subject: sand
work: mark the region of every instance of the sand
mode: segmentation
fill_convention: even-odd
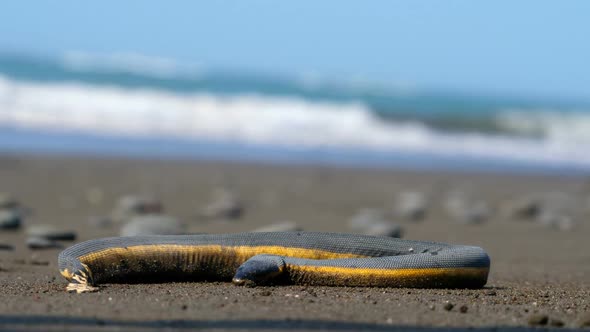
[[[94,227],[87,223],[88,217],[108,215],[119,196],[127,194],[148,194],[160,197],[167,213],[187,223],[191,232],[245,232],[274,222],[291,221],[310,231],[348,232],[348,219],[361,208],[391,208],[398,192],[417,189],[432,196],[426,219],[421,222],[401,222],[407,239],[428,240],[481,246],[489,253],[492,263],[489,281],[484,289],[416,289],[285,286],[245,288],[226,283],[181,282],[154,284],[108,284],[93,294],[71,294],[64,291],[67,282],[58,274],[57,259],[60,249],[32,250],[25,247],[25,231],[0,231],[0,242],[15,245],[15,251],[0,250],[0,330],[102,330],[139,330],[144,331],[205,329],[220,330],[328,330],[461,329],[492,330],[503,328],[515,330],[530,328],[536,321],[560,330],[579,328],[584,320],[590,320],[590,204],[590,183],[587,178],[567,176],[514,175],[481,173],[417,172],[406,170],[382,170],[186,161],[112,160],[55,156],[0,156],[0,192],[10,192],[33,211],[23,225],[46,223],[77,231],[79,241],[118,234],[121,225]],[[576,223],[570,231],[555,230],[530,221],[515,221],[498,212],[504,203],[527,194],[539,192],[559,192],[569,194],[574,203],[566,209]],[[492,218],[479,225],[464,225],[450,219],[442,206],[447,194],[457,191],[488,202],[494,211]],[[198,217],[200,209],[211,199],[212,191],[219,186],[232,188],[244,201],[245,213],[241,219],[230,221],[207,221]]]

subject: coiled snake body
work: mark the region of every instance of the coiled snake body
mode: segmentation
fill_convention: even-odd
[[[197,280],[231,280],[236,284],[276,284],[283,283],[313,285],[442,288],[482,288],[487,281],[490,264],[489,256],[479,247],[349,234],[306,232],[278,232],[272,233],[206,234],[192,235],[117,237],[92,240],[80,243],[68,248],[61,253],[58,260],[60,272],[69,282],[67,290],[79,292],[95,291],[98,283],[119,282],[142,282],[155,279],[160,280],[192,279]]]

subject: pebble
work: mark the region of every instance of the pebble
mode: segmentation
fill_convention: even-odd
[[[422,220],[426,216],[427,210],[428,201],[426,197],[423,193],[420,192],[410,191],[399,193],[396,200],[395,209],[396,215],[404,219],[411,221],[418,221]]]
[[[283,232],[302,231],[303,229],[302,227],[293,222],[289,221],[282,221],[284,222],[280,222],[264,226],[256,229],[251,232]]]
[[[555,327],[562,327],[566,324],[561,320],[553,318],[552,317],[549,321],[549,325]]]
[[[362,208],[349,220],[349,226],[353,231],[367,235],[379,236],[400,237],[403,235],[403,228],[398,224],[388,220],[385,216],[385,214],[381,209]]]
[[[451,194],[445,203],[445,207],[449,216],[458,222],[466,224],[481,224],[491,217],[491,208],[485,201],[479,200],[473,200],[463,196],[463,194]]]
[[[468,308],[466,305],[462,305],[459,309],[460,312],[463,313],[467,313],[468,309]]]
[[[210,219],[239,219],[243,215],[244,209],[243,205],[235,193],[225,188],[218,188],[214,191],[212,201],[208,205],[203,208],[200,214],[202,217]]]
[[[362,232],[364,235],[381,236],[392,237],[397,238],[401,238],[403,234],[403,228],[399,225],[393,222],[381,221],[382,222],[377,222],[369,226]]]
[[[530,325],[537,326],[535,325],[542,326],[547,325],[549,318],[546,314],[534,314],[528,317],[528,324]]]
[[[506,202],[502,208],[503,214],[507,217],[515,219],[532,219],[538,216],[542,209],[542,203],[541,198],[529,195],[524,197],[514,199]]]
[[[98,228],[104,228],[109,227],[113,224],[113,220],[110,218],[106,216],[89,216],[87,220],[87,224],[90,226]]]
[[[446,302],[443,307],[444,310],[446,311],[450,311],[454,308],[454,304],[450,303],[451,302]]]
[[[42,224],[38,225],[33,225],[29,226],[26,233],[32,238],[44,238],[50,240],[75,241],[76,237],[76,233],[72,231],[65,231],[58,228],[52,225]]]
[[[570,216],[556,212],[550,211],[545,211],[540,215],[538,216],[537,221],[540,225],[553,229],[563,231],[569,231],[574,228],[574,224],[573,220]]]
[[[384,220],[385,218],[385,214],[382,210],[378,209],[368,208],[364,208],[359,210],[356,214],[351,217],[349,221],[349,227],[353,230],[357,231],[361,231],[365,229],[371,225]]]
[[[149,196],[129,195],[125,195],[119,199],[112,213],[112,220],[116,222],[124,222],[137,215],[163,213],[163,206],[161,202],[154,197]]]
[[[16,210],[10,209],[4,209],[0,210],[0,229],[17,229],[21,226],[22,220],[20,213],[19,214]]]
[[[63,246],[59,243],[53,240],[51,240],[46,238],[38,237],[31,237],[27,238],[26,243],[27,247],[31,249],[50,249],[63,248]]]
[[[14,250],[14,246],[10,245],[11,244],[0,243],[0,250],[3,250],[10,251]]]
[[[120,235],[123,236],[152,235],[177,235],[186,234],[185,225],[172,217],[163,215],[152,214],[152,215],[137,216],[133,218],[121,228]]]

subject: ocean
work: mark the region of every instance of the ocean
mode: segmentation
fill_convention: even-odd
[[[0,54],[0,152],[17,153],[54,153],[155,158],[178,158],[250,161],[345,166],[538,172],[590,173],[590,102],[463,93],[403,86],[390,86],[364,80],[329,79],[313,75],[294,77],[234,71],[205,69],[193,65],[135,55],[96,56],[78,53],[72,53],[57,57],[36,57],[28,55]]]

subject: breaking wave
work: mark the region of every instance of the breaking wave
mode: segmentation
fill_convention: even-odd
[[[513,110],[503,110],[493,114],[492,121],[506,132],[501,134],[449,131],[434,128],[416,119],[384,119],[376,115],[371,108],[362,102],[341,102],[315,101],[289,96],[270,96],[258,94],[223,95],[211,93],[178,93],[164,90],[88,84],[79,82],[38,82],[22,81],[0,76],[0,126],[34,129],[46,131],[83,133],[113,136],[176,138],[195,141],[208,141],[264,145],[297,149],[336,148],[375,151],[389,153],[413,153],[464,158],[477,158],[590,167],[590,122],[590,113],[580,112],[557,113],[548,111],[536,112]]]

